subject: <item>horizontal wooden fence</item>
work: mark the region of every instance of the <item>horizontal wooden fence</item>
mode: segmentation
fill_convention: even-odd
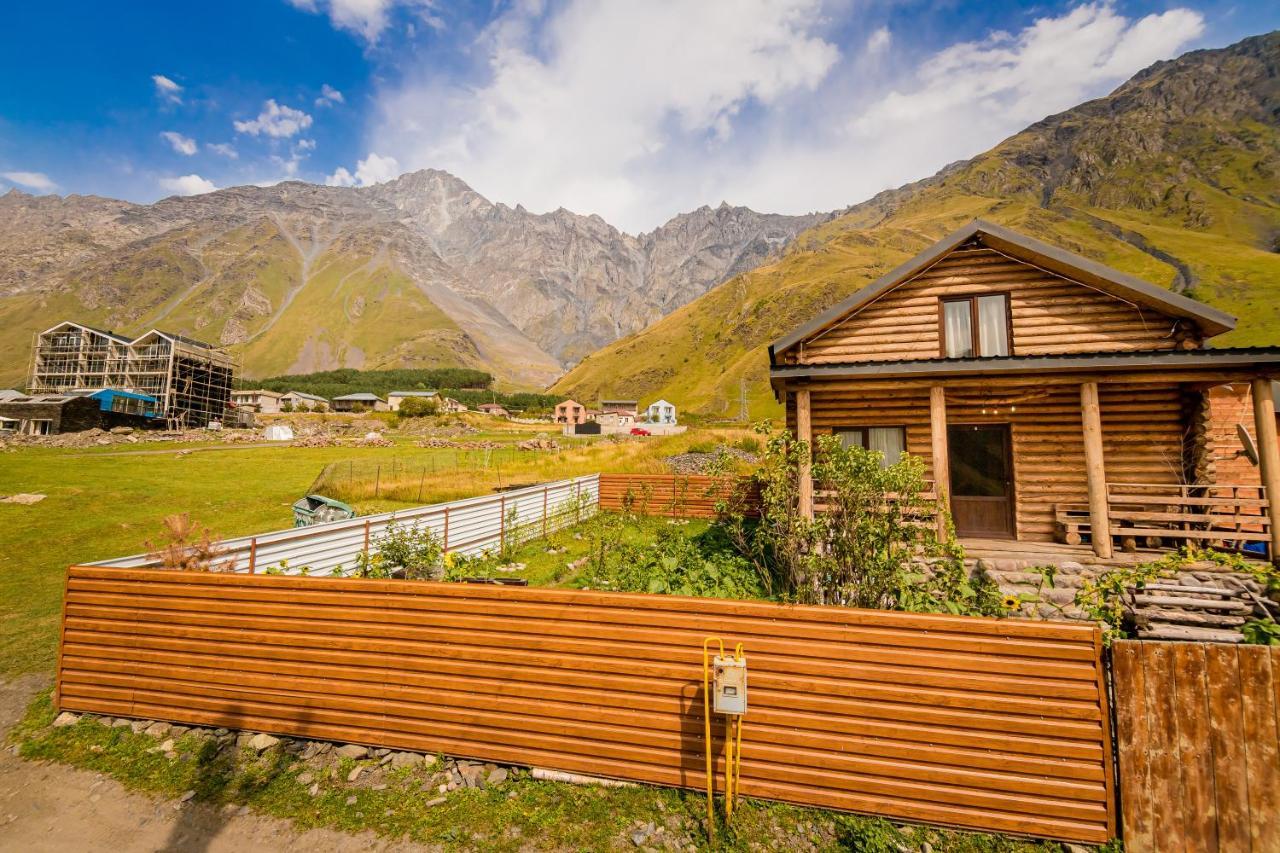
[[[1280,844],[1280,648],[1223,644],[1122,641],[1113,647],[1113,672],[1123,833],[1126,853],[1242,851],[1276,853]]]
[[[676,474],[603,474],[599,474],[599,507],[607,511],[627,510],[644,515],[663,515],[679,518],[714,518],[717,513],[717,503],[737,498],[737,502],[749,515],[758,513],[758,495],[748,481],[739,478]]]
[[[510,588],[420,582],[281,577],[78,566],[69,569],[55,701],[59,708],[420,750],[689,788],[703,786],[702,640],[711,633],[745,646],[749,669],[749,709],[744,729],[741,791],[745,795],[975,829],[1098,843],[1114,835],[1108,722],[1098,630],[1092,626],[573,590]]]

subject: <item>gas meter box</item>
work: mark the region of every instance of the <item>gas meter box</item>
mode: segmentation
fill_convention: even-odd
[[[747,672],[745,659],[716,656],[713,661],[713,706],[716,713],[730,715],[744,715],[747,710]]]

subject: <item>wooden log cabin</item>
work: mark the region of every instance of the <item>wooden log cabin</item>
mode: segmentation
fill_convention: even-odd
[[[922,456],[961,539],[1090,542],[1097,557],[1111,558],[1114,543],[1156,545],[1199,540],[1265,543],[1273,559],[1280,551],[1280,500],[1280,467],[1272,379],[1280,374],[1280,347],[1214,349],[1206,341],[1233,328],[1236,319],[1204,304],[1000,226],[975,220],[771,345],[771,383],[785,405],[789,427],[800,440],[827,433],[884,453],[889,463],[905,452]],[[801,507],[813,513],[813,484],[802,470]],[[1245,444],[1256,445],[1258,465],[1237,462]]]

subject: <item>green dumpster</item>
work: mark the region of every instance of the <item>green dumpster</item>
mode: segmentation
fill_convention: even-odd
[[[303,527],[357,517],[355,508],[340,501],[320,495],[308,495],[292,504],[294,516],[294,527]]]

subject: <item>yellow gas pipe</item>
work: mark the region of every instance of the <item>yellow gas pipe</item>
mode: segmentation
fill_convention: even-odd
[[[704,719],[708,831],[711,836],[715,834],[712,743],[711,732],[711,699],[712,685],[709,647],[712,642],[718,644],[721,659],[725,657],[725,646],[720,637],[707,637],[703,645],[704,679]],[[726,755],[725,804],[726,823],[730,820],[737,797],[740,780],[742,719],[737,714],[725,714],[726,722],[725,747]],[[740,642],[735,648],[734,657],[736,661],[745,661],[743,646]]]

